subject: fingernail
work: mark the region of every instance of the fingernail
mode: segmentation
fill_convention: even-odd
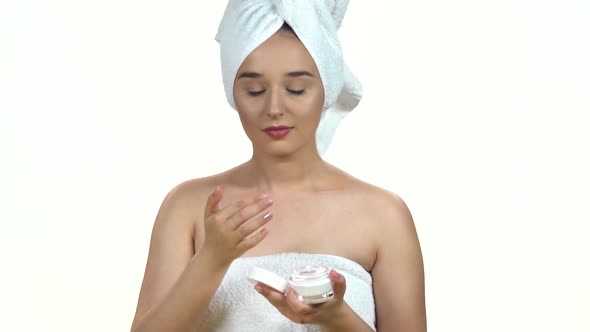
[[[262,294],[262,288],[258,285],[255,286],[256,291]]]
[[[264,193],[260,195],[259,198],[262,199],[267,198],[269,195],[266,193]]]
[[[268,197],[266,198],[265,198],[264,202],[268,205],[269,205],[273,202],[272,198]]]
[[[268,219],[272,214],[269,210],[263,217],[263,219]]]

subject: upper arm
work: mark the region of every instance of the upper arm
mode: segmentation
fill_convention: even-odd
[[[164,199],[156,217],[152,231],[147,261],[143,280],[139,296],[135,315],[132,327],[148,311],[162,300],[184,270],[194,253],[193,229],[195,225],[195,220],[197,207],[192,200],[194,196],[188,183],[182,183],[171,190]]]
[[[380,226],[380,233],[379,244],[376,261],[372,271],[374,286],[378,331],[412,331],[421,332],[426,331],[426,319],[423,260],[419,242],[411,213],[403,200],[395,194],[390,193],[384,219]]]

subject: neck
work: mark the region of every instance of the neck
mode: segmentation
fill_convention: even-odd
[[[288,155],[270,155],[267,153],[258,153],[255,151],[250,161],[246,162],[246,174],[251,185],[262,191],[270,193],[300,191],[314,191],[320,185],[320,181],[327,170],[328,166],[321,158],[315,149],[311,149],[314,151],[306,151],[300,150]]]

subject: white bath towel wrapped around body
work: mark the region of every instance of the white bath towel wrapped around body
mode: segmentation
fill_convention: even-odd
[[[345,277],[347,286],[344,299],[351,308],[370,326],[375,330],[375,309],[371,274],[356,262],[339,256],[319,254],[293,253],[283,253],[273,255],[241,258],[234,260],[209,306],[209,313],[200,330],[205,331],[235,332],[260,331],[322,331],[318,325],[294,323],[284,316],[261,295],[257,293],[252,283],[247,278],[249,273],[254,266],[268,270],[286,278],[290,275],[291,271],[302,266],[319,264],[334,269]]]

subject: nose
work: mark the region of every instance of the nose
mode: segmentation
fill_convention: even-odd
[[[281,100],[281,98],[277,89],[272,89],[271,93],[269,95],[269,100],[267,104],[267,108],[266,113],[269,118],[278,118],[282,117],[284,112],[283,110],[283,106]]]

